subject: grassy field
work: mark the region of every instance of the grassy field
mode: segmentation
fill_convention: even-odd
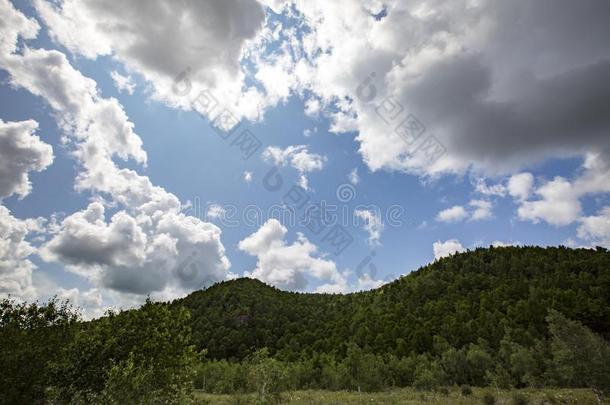
[[[485,394],[490,393],[495,399],[495,404],[517,405],[526,404],[534,405],[547,404],[599,404],[596,395],[590,390],[582,389],[550,389],[502,390],[473,388],[471,395],[464,396],[459,388],[450,388],[448,393],[428,392],[422,392],[411,389],[398,389],[384,392],[372,393],[364,393],[341,391],[337,392],[321,391],[299,391],[282,393],[278,401],[263,402],[269,404],[273,403],[311,405],[342,404],[427,404],[434,405],[457,404],[484,404],[483,398]],[[214,395],[197,392],[196,396],[198,403],[207,404],[231,405],[244,404],[258,404],[256,394],[236,395]],[[525,402],[517,402],[517,396],[524,398]],[[610,403],[606,401],[602,403]]]

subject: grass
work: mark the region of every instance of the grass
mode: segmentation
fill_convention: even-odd
[[[196,397],[199,404],[239,405],[252,404],[273,404],[278,403],[285,404],[308,405],[381,404],[411,404],[450,405],[483,404],[483,397],[487,394],[491,394],[496,399],[495,404],[500,405],[513,405],[515,400],[520,397],[524,398],[527,404],[533,405],[550,404],[599,404],[596,396],[591,390],[583,389],[535,389],[513,390],[497,390],[489,388],[472,388],[472,394],[465,396],[459,387],[450,387],[444,392],[423,392],[408,388],[372,393],[363,393],[344,391],[317,391],[313,390],[303,391],[285,392],[280,395],[279,401],[258,402],[255,394],[233,395],[216,395],[197,392]]]

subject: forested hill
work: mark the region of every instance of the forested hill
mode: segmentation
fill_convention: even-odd
[[[349,343],[355,343],[366,351],[404,356],[415,353],[434,352],[440,343],[458,348],[474,342],[497,350],[505,336],[522,346],[531,347],[547,338],[546,316],[552,307],[567,317],[581,322],[606,338],[610,338],[610,252],[600,247],[596,250],[528,247],[505,247],[474,250],[437,261],[375,290],[345,295],[311,294],[284,292],[253,279],[241,279],[220,283],[175,302],[191,309],[193,336],[198,348],[206,348],[210,358],[242,359],[256,348],[267,347],[274,356],[288,360],[319,353],[332,353],[339,357],[343,356]]]

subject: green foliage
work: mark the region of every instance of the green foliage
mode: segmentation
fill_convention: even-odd
[[[286,372],[284,366],[277,360],[269,357],[268,349],[264,348],[253,353],[249,360],[250,365],[248,378],[249,386],[258,393],[259,400],[263,401],[272,398],[276,398],[284,387]]]
[[[458,350],[484,341],[487,347],[480,347],[485,352],[497,349],[509,329],[514,343],[529,349],[548,338],[545,317],[550,309],[556,309],[569,318],[578,320],[603,337],[610,338],[610,272],[610,253],[606,250],[524,247],[505,247],[475,250],[437,261],[376,290],[345,295],[295,293],[282,291],[251,279],[240,279],[221,283],[177,301],[174,305],[184,305],[191,310],[193,337],[198,350],[207,349],[211,359],[242,360],[258,348],[267,347],[272,356],[285,361],[293,361],[322,353],[344,358],[350,343],[356,344],[367,352],[381,355],[390,354],[405,358],[411,354],[432,353],[438,356],[443,341]],[[527,359],[529,353],[519,352],[514,357],[514,369],[510,358],[503,359],[503,367],[516,384],[527,385],[537,383],[530,378],[540,369],[539,359]],[[488,370],[493,373],[496,365],[482,364],[483,368],[468,369],[468,363],[460,366],[463,374],[456,383],[480,384],[485,382]]]
[[[556,311],[551,311],[547,317],[549,328],[552,338],[553,370],[557,381],[565,385],[579,387],[589,387],[605,393],[610,393],[610,344],[579,322],[568,319]]]
[[[44,400],[47,387],[49,383],[50,365],[63,356],[65,342],[70,340],[75,332],[79,315],[67,302],[61,303],[53,299],[43,306],[37,303],[27,304],[23,303],[19,304],[9,299],[2,299],[0,305],[0,403],[39,403]]]
[[[90,399],[105,398],[104,402],[121,403],[121,397],[129,398],[129,403],[149,403],[153,390],[155,398],[166,403],[182,403],[191,391],[192,378],[197,358],[196,354],[190,342],[189,312],[182,308],[171,309],[165,305],[148,301],[140,309],[108,314],[104,317],[84,325],[69,343],[64,357],[54,365],[52,385],[57,400],[61,402],[74,402],[76,398],[84,398],[86,403]]]
[[[501,388],[555,386],[589,387],[606,394],[610,385],[610,347],[604,338],[609,336],[610,254],[605,250],[574,250],[563,248],[492,248],[477,250],[438,261],[377,290],[345,295],[285,293],[255,280],[243,279],[222,283],[169,304],[147,302],[140,309],[108,314],[98,320],[83,323],[69,306],[53,300],[46,305],[18,304],[8,300],[0,301],[0,403],[37,403],[180,404],[192,402],[192,387],[216,394],[251,393],[260,403],[279,401],[281,392],[308,389],[356,391],[368,392],[407,386],[443,394],[448,386],[461,386],[462,396],[470,395],[470,386],[491,386]],[[496,399],[490,394],[485,403],[493,403]]]
[[[374,391],[387,388],[413,386],[421,390],[434,390],[447,385],[492,386],[504,389],[563,385],[603,387],[605,376],[584,375],[585,366],[573,370],[574,352],[566,349],[572,343],[562,340],[551,345],[558,334],[546,328],[545,317],[556,308],[588,325],[604,337],[610,329],[609,296],[603,292],[610,290],[609,253],[603,249],[593,250],[558,248],[509,248],[481,249],[441,260],[376,290],[348,295],[306,294],[283,292],[255,280],[241,279],[218,284],[176,302],[191,308],[194,337],[200,348],[209,348],[211,360],[200,368],[209,392],[242,392],[253,389],[239,376],[248,375],[251,365],[250,354],[260,348],[268,348],[269,357],[280,360],[285,371],[284,390],[315,389]],[[591,343],[587,353],[595,353],[582,359],[598,359],[584,365],[603,375],[602,337],[583,334]]]

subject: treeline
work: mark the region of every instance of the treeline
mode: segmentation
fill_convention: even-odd
[[[296,361],[281,361],[270,357],[267,348],[259,349],[242,361],[212,360],[201,363],[197,369],[194,382],[196,388],[212,393],[230,394],[257,391],[260,398],[273,397],[284,391],[308,389],[373,391],[401,387],[413,387],[423,390],[442,390],[449,386],[461,386],[466,393],[470,386],[492,386],[497,388],[552,387],[589,387],[602,395],[610,391],[610,347],[605,340],[580,323],[566,318],[558,312],[552,311],[547,317],[548,330],[551,336],[548,341],[539,341],[534,347],[528,348],[516,343],[508,333],[502,340],[498,351],[493,350],[484,340],[459,349],[452,347],[442,338],[435,338],[434,351],[427,353],[398,357],[393,354],[371,354],[354,344],[349,345],[345,357],[340,359],[328,354],[321,353]]]
[[[242,360],[258,348],[266,347],[273,357],[286,361],[293,361],[323,353],[342,359],[352,343],[373,354],[392,354],[400,358],[434,351],[435,339],[441,338],[458,350],[483,339],[495,352],[510,329],[512,340],[523,347],[532,347],[549,337],[545,319],[551,309],[557,310],[570,319],[578,320],[606,339],[610,338],[610,252],[600,247],[596,250],[584,249],[524,247],[504,247],[475,250],[437,261],[375,290],[344,295],[291,293],[279,290],[252,279],[240,279],[221,283],[177,301],[173,305],[184,305],[192,311],[191,322],[195,344],[199,350],[206,349],[211,359]]]
[[[193,373],[200,359],[192,344],[188,310],[148,301],[140,309],[108,314],[93,322],[81,322],[79,314],[66,302],[51,301],[45,305],[33,304],[19,304],[5,298],[0,304],[0,404],[147,404],[188,403],[192,398]]]
[[[6,299],[0,301],[0,403],[183,404],[193,401],[193,387],[213,393],[258,392],[261,400],[273,399],[279,391],[310,388],[373,391],[387,388],[412,386],[428,390],[449,386],[540,387],[589,387],[607,395],[610,385],[610,351],[607,340],[610,330],[610,254],[606,249],[576,250],[561,248],[501,248],[479,249],[436,262],[374,291],[343,295],[286,293],[249,278],[221,283],[169,304],[149,302],[136,310],[112,312],[99,319],[85,323],[68,303],[22,304]]]

